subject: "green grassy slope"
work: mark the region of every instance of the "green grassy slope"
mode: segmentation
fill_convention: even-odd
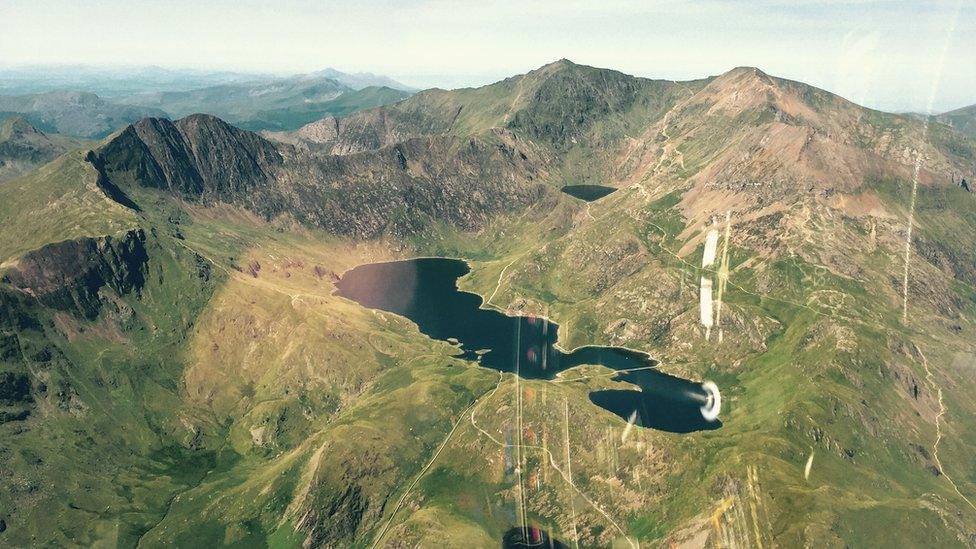
[[[0,232],[0,263],[13,259],[27,251],[39,248],[46,244],[86,236],[97,236],[116,233],[135,226],[135,219],[130,210],[107,198],[96,186],[97,173],[84,159],[85,151],[76,151],[22,177],[0,185],[0,215],[7,230]]]

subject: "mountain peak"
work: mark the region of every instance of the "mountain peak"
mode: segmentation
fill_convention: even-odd
[[[553,62],[547,66],[569,67],[576,66],[578,65],[567,58],[561,58]]]
[[[281,157],[271,143],[256,134],[235,127],[212,115],[194,114],[173,122],[165,118],[146,118],[128,127],[97,151],[100,166],[104,168],[109,180],[113,180],[116,174],[131,172],[135,183],[145,187],[169,189],[185,196],[204,196],[229,200],[233,198],[254,199],[253,195],[266,187],[272,173],[281,162]]]
[[[231,127],[231,125],[222,119],[214,115],[205,113],[195,113],[186,116],[176,121],[177,125],[183,126],[218,127],[222,128]]]
[[[696,102],[702,102],[708,105],[711,111],[719,110],[729,113],[735,113],[768,111],[793,118],[805,119],[809,122],[818,118],[814,110],[808,103],[807,90],[812,88],[808,86],[771,76],[756,67],[740,66],[714,77],[698,95]]]
[[[752,66],[738,66],[732,69],[723,74],[725,75],[746,76],[750,75],[764,77],[770,76],[759,68]]]
[[[739,66],[717,76],[713,81],[732,86],[748,86],[752,85],[761,86],[776,86],[775,78],[756,67],[748,66]]]
[[[577,68],[581,66],[566,58],[562,58],[544,65],[530,72],[529,74],[540,73],[545,74],[549,74],[569,69]]]

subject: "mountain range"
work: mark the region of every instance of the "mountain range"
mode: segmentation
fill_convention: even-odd
[[[52,91],[37,94],[0,96],[0,119],[15,117],[25,118],[33,125],[46,132],[63,134],[80,138],[101,138],[126,125],[147,116],[167,116],[163,110],[123,105],[107,101],[92,93],[69,91]]]
[[[386,77],[366,73],[348,74],[332,69],[290,77],[280,77],[226,73],[191,73],[153,69],[125,72],[86,71],[80,68],[58,77],[59,72],[36,74],[29,70],[0,70],[1,92],[26,90],[30,93],[0,95],[0,120],[18,115],[46,133],[59,133],[74,137],[99,139],[145,117],[166,117],[177,118],[196,113],[215,114],[231,122],[252,130],[292,130],[327,115],[342,116],[360,109],[376,107],[409,97],[412,90]]]
[[[487,86],[460,90],[427,90],[276,131],[250,132],[213,115],[150,116],[0,186],[0,217],[9,228],[0,237],[0,542],[7,545],[498,546],[523,519],[563,543],[585,546],[968,546],[976,542],[976,471],[972,466],[976,410],[971,394],[976,310],[976,194],[976,138],[939,121],[869,110],[823,90],[748,67],[693,81],[653,80],[561,60]],[[459,288],[482,296],[482,307],[557,323],[561,349],[611,344],[651,354],[662,372],[721,387],[723,407],[719,428],[682,434],[643,427],[593,404],[588,394],[633,387],[599,365],[581,365],[551,380],[523,379],[464,360],[455,344],[426,337],[411,320],[335,295],[336,284],[359,264],[426,256],[466,258],[470,267]],[[565,185],[605,186],[614,192],[590,203],[560,191]],[[339,89],[295,84],[320,102]],[[704,279],[714,280],[718,298],[702,307]],[[705,261],[721,234],[719,265]],[[186,105],[209,98],[180,94]]]
[[[84,90],[108,98],[163,91],[186,91],[214,86],[274,80],[282,77],[269,74],[165,68],[154,66],[140,66],[109,68],[76,65],[42,66],[0,67],[0,93],[7,95],[22,95],[65,90]],[[312,77],[325,77],[354,89],[373,86],[388,87],[405,91],[414,91],[409,87],[387,77],[370,73],[347,73],[330,68],[305,75]]]
[[[250,130],[285,130],[294,129],[328,115],[342,116],[358,110],[392,103],[408,97],[410,93],[394,88],[373,86],[353,88],[326,76],[302,76],[292,78],[229,84],[185,91],[173,91],[153,92],[120,98],[122,103],[145,108],[159,109],[176,118],[202,112],[212,114]]]

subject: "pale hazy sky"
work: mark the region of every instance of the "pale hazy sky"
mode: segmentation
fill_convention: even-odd
[[[300,0],[264,1],[0,0],[0,66],[31,64],[154,65],[175,68],[225,69],[287,73],[311,71],[330,66],[349,72],[366,71],[387,74],[416,87],[478,85],[526,71],[560,58],[648,77],[685,79],[717,74],[739,65],[758,66],[766,72],[811,83],[866,105],[893,110],[940,110],[976,103],[976,1],[805,0],[642,0],[544,0],[536,2],[383,0],[348,2]]]

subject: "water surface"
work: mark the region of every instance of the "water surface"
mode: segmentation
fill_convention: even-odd
[[[617,371],[611,379],[636,385],[641,390],[619,389],[595,391],[588,395],[593,403],[627,420],[636,412],[636,425],[680,433],[719,428],[721,421],[709,422],[702,417],[700,409],[708,396],[699,384],[663,373],[655,369],[656,363],[647,354],[624,348],[608,346],[584,346],[567,353],[556,346],[559,326],[550,320],[529,315],[510,316],[493,309],[481,309],[482,299],[479,295],[458,290],[457,280],[471,270],[465,261],[446,258],[424,258],[418,259],[361,265],[345,273],[337,284],[337,294],[357,302],[366,307],[395,313],[412,320],[424,334],[436,339],[458,341],[462,357],[497,371],[514,373],[525,379],[553,380],[562,372],[580,365],[598,365]]]
[[[574,197],[583,200],[592,202],[604,197],[618,190],[613,187],[591,184],[581,184],[579,185],[567,185],[561,188],[561,191]]]

